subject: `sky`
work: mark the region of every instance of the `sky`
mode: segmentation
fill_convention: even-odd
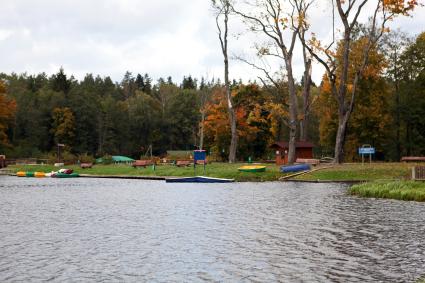
[[[209,78],[223,78],[223,59],[218,39],[214,15],[209,0],[158,0],[154,1],[138,0],[19,0],[7,1],[3,0],[1,4],[2,15],[0,19],[0,72],[36,74],[42,72],[51,75],[63,67],[66,73],[80,80],[88,73],[104,77],[109,76],[115,81],[121,81],[126,71],[130,71],[134,75],[148,73],[154,80],[171,76],[175,82],[181,82],[183,76],[202,77]],[[254,61],[254,43],[265,42],[261,35],[248,34],[246,25],[234,17],[230,23],[229,50],[231,58],[241,57]],[[312,30],[325,41],[329,39],[331,26],[328,1],[320,0],[311,11],[310,18]],[[425,7],[416,10],[411,18],[399,18],[390,24],[392,29],[399,29],[413,36],[425,30]],[[230,78],[246,80],[255,80],[259,74],[249,66],[233,58],[230,62]],[[300,80],[303,70],[302,58],[298,44],[294,60],[294,70],[296,78]],[[313,66],[313,80],[319,82],[324,70],[317,65]],[[278,63],[271,62],[269,68],[278,70]]]

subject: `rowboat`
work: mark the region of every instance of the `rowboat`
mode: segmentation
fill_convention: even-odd
[[[240,167],[237,169],[242,172],[265,172],[266,168],[266,166],[258,165],[248,165]]]
[[[223,183],[234,182],[234,179],[215,178],[211,177],[199,176],[195,176],[193,177],[185,177],[167,178],[166,181],[168,183]]]
[[[51,177],[56,178],[68,178],[79,177],[79,174],[75,173],[71,173],[69,174],[57,172],[55,173],[53,173],[52,172]]]
[[[310,165],[308,164],[296,164],[298,165],[293,165],[283,166],[280,168],[280,172],[285,173],[297,172],[302,171],[306,171],[311,169]]]

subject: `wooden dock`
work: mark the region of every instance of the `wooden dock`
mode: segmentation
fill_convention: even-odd
[[[80,177],[89,178],[100,178],[119,179],[132,179],[151,180],[166,180],[167,177],[159,176],[139,176],[121,175],[99,175],[83,174],[79,174]]]

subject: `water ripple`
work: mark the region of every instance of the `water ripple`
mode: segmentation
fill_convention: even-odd
[[[363,199],[347,196],[345,187],[333,184],[263,183],[209,184],[168,184],[156,181],[89,179],[41,179],[0,177],[0,282],[28,281],[77,282],[224,282],[412,282],[425,273],[425,224],[425,207],[424,203]]]

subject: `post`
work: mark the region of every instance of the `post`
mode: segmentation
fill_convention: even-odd
[[[58,163],[61,163],[60,159],[61,161],[60,154],[60,148],[66,146],[63,144],[58,143],[57,146],[57,153]]]
[[[416,180],[416,171],[414,165],[412,168],[412,180]]]

